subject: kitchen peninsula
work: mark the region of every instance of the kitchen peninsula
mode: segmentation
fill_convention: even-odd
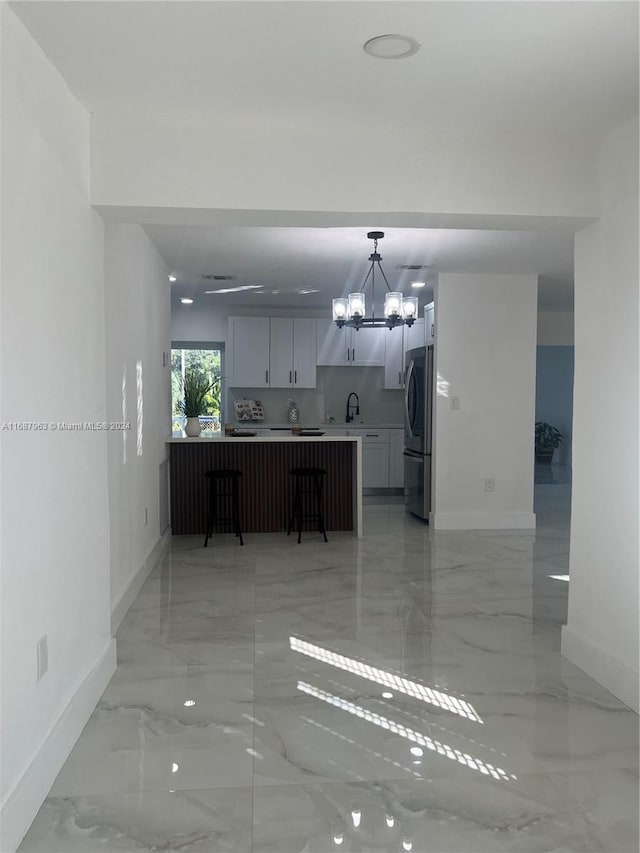
[[[352,530],[357,537],[362,537],[362,465],[361,438],[357,436],[303,436],[284,433],[277,436],[226,436],[207,438],[169,438],[171,522],[172,534],[205,534],[208,503],[208,494],[204,471],[216,468],[236,468],[244,472],[240,482],[240,510],[243,532],[286,532],[292,501],[292,486],[290,470],[295,467],[321,467],[327,470],[323,495],[326,530]]]

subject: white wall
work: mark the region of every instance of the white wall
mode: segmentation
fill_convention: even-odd
[[[170,299],[167,267],[142,228],[136,225],[107,225],[105,241],[106,370],[107,396],[107,417],[109,421],[129,421],[132,429],[108,434],[109,479],[111,604],[115,614],[114,626],[124,613],[152,565],[156,547],[167,523],[163,508],[166,496],[166,438],[170,432],[170,365],[163,366],[163,353],[170,352]],[[138,364],[141,368],[142,382],[141,397],[138,392]]]
[[[565,138],[555,135],[473,133],[440,128],[429,133],[401,133],[378,122],[374,128],[342,122],[340,128],[290,119],[286,122],[255,120],[250,116],[163,116],[139,115],[130,119],[96,114],[92,124],[92,202],[101,205],[273,211],[396,212],[544,216],[595,216],[598,212],[593,176],[594,157],[592,147],[583,137]]]
[[[533,509],[533,456],[535,381],[537,277],[528,275],[464,275],[440,274],[435,294],[437,341],[435,366],[438,386],[434,423],[434,505],[430,520],[434,528],[535,528]],[[485,492],[486,478],[495,479],[495,492]],[[451,410],[451,397],[459,397],[459,410]]]
[[[538,316],[537,337],[537,342],[539,346],[573,346],[574,342],[574,316],[573,312],[539,312]]]
[[[28,827],[115,667],[115,647],[110,634],[109,581],[109,536],[106,433],[88,430],[0,431],[2,455],[2,645],[2,782],[2,853],[13,850]],[[103,222],[88,205],[89,170],[89,117],[6,3],[0,5],[2,28],[2,169],[1,405],[3,422],[77,422],[106,420],[104,341]],[[49,671],[36,682],[36,643],[44,634],[48,637]]]
[[[607,136],[601,155],[600,174],[603,215],[598,222],[575,235],[575,360],[573,449],[573,483],[568,624],[563,630],[563,653],[634,708],[638,708],[639,555],[638,550],[639,417],[638,188],[638,117]]]

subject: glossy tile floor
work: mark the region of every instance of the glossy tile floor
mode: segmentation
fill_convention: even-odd
[[[84,853],[120,851],[272,853],[356,851],[363,853],[453,853],[638,850],[638,716],[559,655],[560,627],[567,615],[568,491],[541,485],[537,533],[436,532],[405,514],[400,502],[366,505],[364,540],[333,532],[326,546],[316,534],[306,534],[301,545],[283,535],[247,535],[244,549],[229,535],[217,536],[206,551],[199,538],[179,538],[146,583],[118,632],[119,667],[22,845],[21,853]]]

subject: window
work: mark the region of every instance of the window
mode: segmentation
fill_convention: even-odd
[[[180,437],[183,433],[186,419],[180,410],[182,380],[186,373],[192,371],[205,377],[216,386],[206,399],[206,413],[200,417],[203,434],[219,434],[224,422],[222,384],[224,345],[215,343],[195,343],[173,342],[171,353],[171,401],[172,435]]]

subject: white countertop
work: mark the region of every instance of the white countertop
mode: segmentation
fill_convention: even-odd
[[[404,428],[402,423],[394,423],[363,421],[353,421],[348,423],[340,422],[333,422],[329,423],[321,422],[302,423],[302,429],[318,429],[322,430],[331,429],[360,428],[377,428],[400,429]],[[291,423],[254,422],[234,422],[238,429],[267,429],[282,430],[291,428]]]
[[[166,439],[166,443],[185,444],[183,443],[229,442],[279,443],[286,442],[343,442],[347,441],[356,442],[361,441],[359,436],[322,435],[310,436],[304,436],[283,432],[284,433],[267,436],[227,436],[223,435],[219,436],[200,437],[173,437]]]

